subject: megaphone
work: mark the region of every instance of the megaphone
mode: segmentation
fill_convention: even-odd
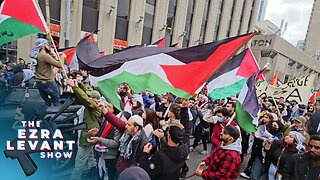
[[[270,138],[268,137],[274,138],[274,141],[278,141],[280,139],[274,136],[266,130],[266,126],[264,125],[260,125],[255,133],[255,137],[258,138],[262,139],[265,138]]]

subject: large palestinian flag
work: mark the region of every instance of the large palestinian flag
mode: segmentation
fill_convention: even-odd
[[[254,73],[245,83],[240,92],[236,106],[236,113],[237,121],[239,125],[246,133],[255,132],[258,125],[258,122],[260,115],[261,110],[259,105],[258,98],[256,92],[256,85],[257,79],[259,79],[262,75],[266,68],[263,68]]]
[[[120,103],[116,94],[119,83],[127,83],[136,94],[146,89],[155,94],[161,94],[170,92],[179,97],[184,98],[189,98],[195,95],[196,90],[198,89],[242,47],[249,40],[253,37],[254,33],[244,35],[223,40],[216,42],[189,48],[180,49],[168,47],[131,48],[125,51],[102,57],[99,57],[99,51],[97,45],[85,38],[78,43],[76,50],[80,68],[90,70],[90,79],[93,85],[97,87],[100,91],[115,107],[120,108]]]
[[[16,40],[24,36],[34,33],[47,33],[48,31],[43,17],[41,11],[36,4],[35,0],[6,0],[1,4],[0,13],[0,45]]]
[[[221,99],[234,95],[239,93],[249,77],[259,70],[258,64],[257,64],[253,55],[250,49],[247,49],[232,58],[222,67],[207,81],[207,85],[208,93],[212,100]]]

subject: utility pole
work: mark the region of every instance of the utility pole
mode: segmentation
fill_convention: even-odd
[[[66,19],[65,34],[65,47],[67,48],[69,47],[70,33],[70,2],[71,4],[70,0],[66,0]]]

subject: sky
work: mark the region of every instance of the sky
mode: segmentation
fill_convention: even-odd
[[[268,2],[265,16],[265,20],[269,20],[279,27],[281,23],[281,19],[285,19],[283,20],[288,23],[287,29],[284,33],[283,38],[285,39],[295,46],[296,46],[298,40],[304,40],[307,30],[313,4],[313,0],[268,0]]]

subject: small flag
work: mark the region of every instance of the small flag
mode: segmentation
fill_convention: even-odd
[[[279,70],[277,70],[275,75],[271,81],[270,85],[274,86],[278,84],[278,76]]]

